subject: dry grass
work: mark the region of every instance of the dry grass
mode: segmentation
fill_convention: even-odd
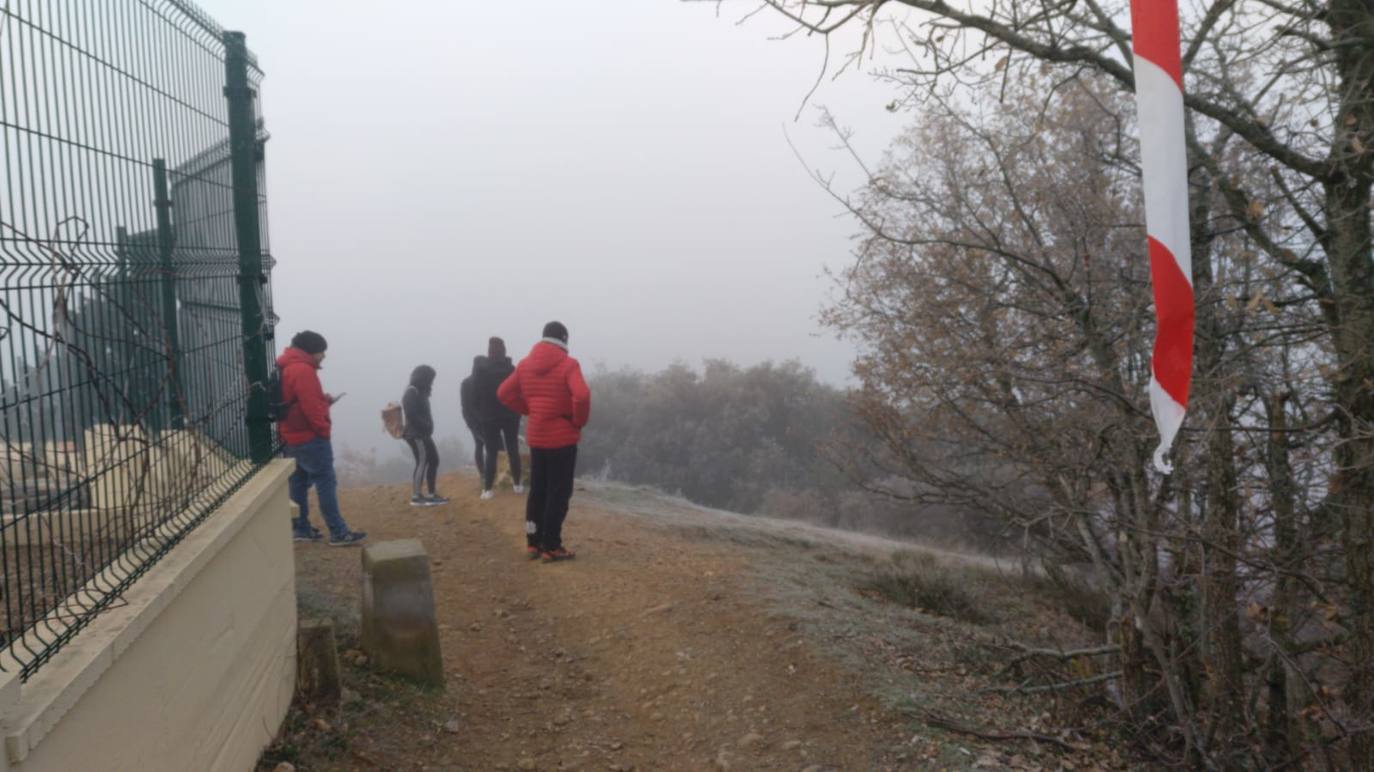
[[[1045,575],[1025,578],[1026,587],[1034,593],[1047,599],[1084,627],[1098,633],[1105,632],[1111,618],[1111,600],[1106,592],[1083,579],[1061,572],[1051,572]]]
[[[948,564],[928,553],[905,550],[893,553],[889,562],[872,573],[870,577],[860,584],[860,591],[874,594],[884,600],[910,609],[980,625],[997,621],[997,617],[989,610],[986,594],[988,577],[982,569]]]
[[[339,704],[317,705],[295,699],[275,740],[260,756],[257,767],[260,772],[274,770],[280,762],[287,762],[303,770],[322,767],[382,769],[390,767],[391,759],[369,754],[361,748],[375,743],[359,743],[360,737],[386,728],[388,722],[402,722],[429,732],[431,737],[443,737],[443,726],[450,709],[443,694],[414,684],[402,678],[377,673],[353,660],[357,645],[356,634],[344,628],[338,643],[344,655],[340,657],[340,678],[345,697]]]

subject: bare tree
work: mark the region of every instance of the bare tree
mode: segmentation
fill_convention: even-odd
[[[1157,754],[1177,752],[1179,760],[1223,766],[1283,763],[1324,749],[1322,731],[1353,739],[1368,725],[1356,694],[1326,700],[1321,690],[1360,669],[1325,626],[1334,619],[1344,629],[1351,590],[1311,527],[1330,505],[1324,477],[1343,438],[1330,412],[1328,377],[1336,362],[1318,296],[1257,242],[1254,211],[1285,195],[1279,182],[1228,135],[1194,149],[1207,159],[1195,169],[1193,210],[1199,344],[1194,413],[1174,478],[1160,478],[1148,468],[1154,430],[1144,410],[1152,324],[1128,95],[1101,74],[1034,69],[951,98],[932,92],[917,128],[900,139],[857,196],[831,190],[866,227],[854,264],[841,278],[844,292],[826,320],[861,343],[859,410],[881,442],[863,466],[881,466],[912,483],[894,495],[997,512],[1039,544],[1049,568],[1089,560],[1113,594],[1116,612],[1108,643],[1120,654],[1112,693]],[[1230,206],[1236,189],[1255,195],[1238,215]]]
[[[1350,632],[1346,656],[1354,663],[1374,663],[1374,387],[1374,271],[1370,202],[1374,179],[1374,7],[1363,0],[1300,0],[1296,2],[1212,0],[1185,9],[1184,62],[1195,174],[1206,178],[1202,189],[1218,191],[1227,210],[1260,251],[1281,268],[1285,288],[1304,293],[1320,312],[1321,338],[1316,342],[1333,360],[1323,373],[1330,419],[1337,435],[1318,519],[1335,523],[1347,591],[1339,622]],[[765,0],[765,4],[793,20],[803,32],[826,35],[848,25],[863,24],[865,48],[893,41],[911,54],[913,66],[888,72],[915,102],[963,85],[1004,82],[1020,67],[1048,64],[1098,72],[1124,92],[1132,88],[1125,3],[992,0],[962,8],[940,0]],[[1353,668],[1347,696],[1358,723],[1349,730],[1353,764],[1374,767],[1374,739],[1368,723],[1374,712],[1374,667],[1360,666]],[[1235,165],[1264,170],[1271,184],[1260,190],[1253,175],[1242,185],[1235,174]],[[1203,290],[1212,271],[1206,256],[1194,262],[1195,282]],[[1212,537],[1233,528],[1230,514],[1214,518]],[[1212,453],[1226,452],[1223,432]],[[1218,547],[1235,544],[1227,532]],[[1199,368],[1206,366],[1207,352],[1200,352]],[[1215,485],[1230,484],[1224,473]]]

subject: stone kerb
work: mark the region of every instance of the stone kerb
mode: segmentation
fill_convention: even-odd
[[[150,448],[146,434],[137,426],[118,426],[102,424],[88,428],[85,433],[85,469],[90,478],[89,494],[93,509],[110,510],[124,508],[140,494],[147,491],[146,479],[148,470],[155,467],[160,459],[147,457],[158,452],[154,448]]]
[[[238,459],[201,432],[177,429],[162,433],[153,444],[139,426],[101,424],[87,429],[80,452],[73,443],[51,443],[37,453],[26,443],[0,443],[0,483],[7,483],[0,492],[0,528],[12,529],[6,536],[16,546],[53,544],[59,532],[89,540],[138,540],[160,525],[172,510],[187,508],[186,491],[202,491],[191,498],[189,508],[199,511],[221,490],[216,481],[246,477],[252,464]],[[45,507],[42,502],[60,498],[61,506]],[[29,476],[11,481],[8,475],[22,473]]]
[[[0,482],[19,482],[23,480],[26,471],[34,466],[34,458],[31,444],[26,442],[13,443],[0,441]]]
[[[74,476],[82,470],[81,458],[75,443],[68,442],[46,444],[40,460],[41,469],[46,477],[61,479],[63,484],[70,484]]]
[[[365,548],[362,554],[361,645],[378,669],[404,675],[424,684],[439,687],[445,685],[428,556],[419,540],[407,539],[376,543]]]
[[[223,476],[238,462],[234,457],[203,434],[188,430],[174,430],[164,435],[162,445],[164,449],[164,474],[181,481],[194,480],[198,482],[210,482]]]
[[[86,471],[91,476],[89,496],[94,509],[113,510],[157,504],[167,492],[206,486],[227,474],[238,463],[235,458],[201,433],[188,430],[172,430],[161,435],[154,444],[139,427],[100,425],[86,431]]]

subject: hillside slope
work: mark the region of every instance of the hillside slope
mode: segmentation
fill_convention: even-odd
[[[1003,635],[1026,635],[1070,645],[1078,628],[1014,593],[993,594],[1003,583],[983,560],[941,555],[959,564],[948,570],[893,542],[796,524],[715,512],[641,489],[581,482],[565,532],[578,560],[550,565],[528,562],[523,552],[523,499],[506,492],[489,502],[478,502],[472,477],[450,475],[441,485],[456,501],[441,508],[411,509],[401,487],[372,487],[343,492],[345,515],[374,539],[418,537],[431,555],[449,689],[443,694],[426,694],[371,671],[351,652],[345,657],[349,696],[341,710],[322,711],[301,705],[263,765],[285,758],[303,769],[802,769],[1043,768],[1111,764],[1114,758],[1086,739],[1043,728],[1044,698],[977,693],[982,687],[1006,685],[993,677],[1003,666],[995,642]],[[355,634],[359,552],[306,543],[296,550],[302,614],[335,616],[346,643]],[[967,585],[976,607],[950,606],[942,616],[891,603],[882,578],[905,575],[901,565]],[[937,728],[952,724],[989,734],[1018,729],[1043,740],[996,741]]]

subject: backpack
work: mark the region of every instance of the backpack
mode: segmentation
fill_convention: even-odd
[[[285,419],[291,403],[284,401],[281,371],[279,367],[274,365],[268,376],[266,391],[268,403],[267,410],[267,419],[272,422],[278,422]]]
[[[390,402],[382,409],[381,414],[384,430],[388,434],[394,438],[399,439],[403,437],[404,431],[404,422],[402,409],[401,405],[395,402]]]

